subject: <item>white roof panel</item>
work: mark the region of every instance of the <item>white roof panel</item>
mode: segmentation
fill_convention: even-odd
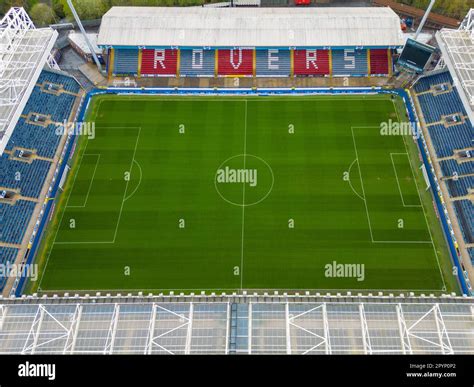
[[[50,28],[36,29],[23,8],[11,8],[0,22],[0,155],[2,154],[7,144],[22,111],[27,101],[43,67],[47,61],[59,33]]]
[[[46,298],[0,299],[0,354],[225,354],[229,353],[266,354],[474,354],[474,324],[472,313],[474,306],[472,298],[435,298],[371,297],[363,299],[333,298],[329,301],[283,297],[270,301],[259,301],[257,296],[243,300],[240,296],[222,296],[201,301],[191,296],[190,301],[180,297],[167,298],[153,297],[137,299],[132,296],[124,298],[107,297],[103,298]]]
[[[97,44],[104,46],[195,47],[303,47],[337,46],[342,47],[367,46],[401,46],[403,41],[399,17],[389,8],[380,7],[372,8],[363,7],[349,8],[342,7],[332,8],[243,8],[179,7],[113,7],[103,16]]]
[[[469,116],[470,120],[474,123],[474,9],[471,9],[459,30],[443,29],[436,34],[436,37],[445,62],[454,80],[455,84]]]

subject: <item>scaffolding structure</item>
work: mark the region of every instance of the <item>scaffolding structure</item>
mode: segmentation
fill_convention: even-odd
[[[56,31],[50,28],[37,29],[24,9],[19,7],[15,7],[10,9],[0,21],[0,155],[2,154],[36,82],[45,64],[52,68],[60,69],[50,54],[58,35]]]
[[[333,297],[328,300],[304,297],[267,299],[255,296],[242,299],[230,296],[201,298],[157,297],[32,298],[19,300],[11,299],[0,301],[0,353],[7,354],[280,354],[474,354],[474,300],[464,298],[433,298],[373,297],[359,298]]]

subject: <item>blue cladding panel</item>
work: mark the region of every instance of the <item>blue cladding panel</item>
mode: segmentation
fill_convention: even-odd
[[[138,49],[116,49],[114,53],[114,65],[113,74],[137,74],[138,70]]]
[[[256,50],[256,76],[289,76],[291,72],[291,61],[290,50],[267,49],[263,50]]]
[[[367,60],[367,51],[364,49],[360,50],[352,49],[344,49],[342,50],[332,50],[332,69],[333,75],[361,75],[359,76],[367,75],[368,71]]]
[[[193,49],[181,49],[180,52],[180,76],[214,76],[215,58],[215,50]]]

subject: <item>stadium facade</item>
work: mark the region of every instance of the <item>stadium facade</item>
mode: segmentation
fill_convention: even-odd
[[[227,77],[360,76],[386,76],[392,73],[393,64],[392,55],[395,49],[403,46],[399,17],[389,8],[311,8],[307,9],[291,8],[200,8],[114,7],[103,16],[97,44],[108,51],[108,74],[120,76],[157,77]]]

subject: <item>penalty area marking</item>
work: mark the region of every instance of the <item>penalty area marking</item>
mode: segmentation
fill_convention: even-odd
[[[125,201],[131,197],[132,195],[126,196],[130,179],[126,180],[126,184],[118,217],[116,225],[113,239],[110,241],[56,241],[57,236],[60,226],[62,223],[62,219],[58,227],[53,244],[115,244],[116,239],[121,218]],[[105,127],[108,129],[114,128],[119,129],[138,129],[138,133],[129,170],[131,172],[134,163],[137,149],[141,132],[141,127]],[[63,211],[62,218],[63,218],[66,211]],[[51,254],[52,248],[49,255],[48,258],[48,261]],[[68,199],[68,202],[70,198],[71,194],[70,192]],[[76,172],[75,177],[77,177],[78,172]],[[73,182],[75,183],[75,178]],[[136,190],[132,193],[134,194]],[[81,160],[82,163],[82,157]],[[67,209],[67,203],[66,206]]]
[[[393,159],[393,155],[403,155],[407,156],[407,159],[409,157],[407,153],[390,153],[390,156],[397,184],[401,199],[403,207],[421,207],[421,204],[406,204],[404,200],[403,194],[401,188],[399,180],[398,175],[395,164]]]
[[[371,222],[369,213],[368,208],[367,200],[365,199],[364,201],[366,212],[369,228],[372,243],[384,244],[391,244],[389,243],[398,244],[426,244],[433,243],[432,236],[430,241],[402,241],[398,240],[394,241],[382,241],[374,239],[373,234]],[[365,193],[363,179],[359,162],[357,162],[361,183],[362,191],[365,198],[367,197]],[[354,148],[356,155],[356,159],[359,160],[358,154],[355,137],[353,129],[357,127],[351,127],[351,131],[353,139]],[[360,128],[380,128],[375,126],[368,126],[366,127],[359,127]],[[430,232],[428,224],[427,225],[431,237],[431,232]],[[421,203],[421,196],[420,201]],[[418,186],[417,189],[418,192]],[[426,221],[426,215],[425,218]]]
[[[83,205],[69,205],[65,208],[82,208],[86,207],[89,196],[93,183],[94,179],[97,169],[98,165],[100,160],[101,154],[85,154],[82,156],[97,156],[97,159],[91,179],[87,193],[85,200]]]

